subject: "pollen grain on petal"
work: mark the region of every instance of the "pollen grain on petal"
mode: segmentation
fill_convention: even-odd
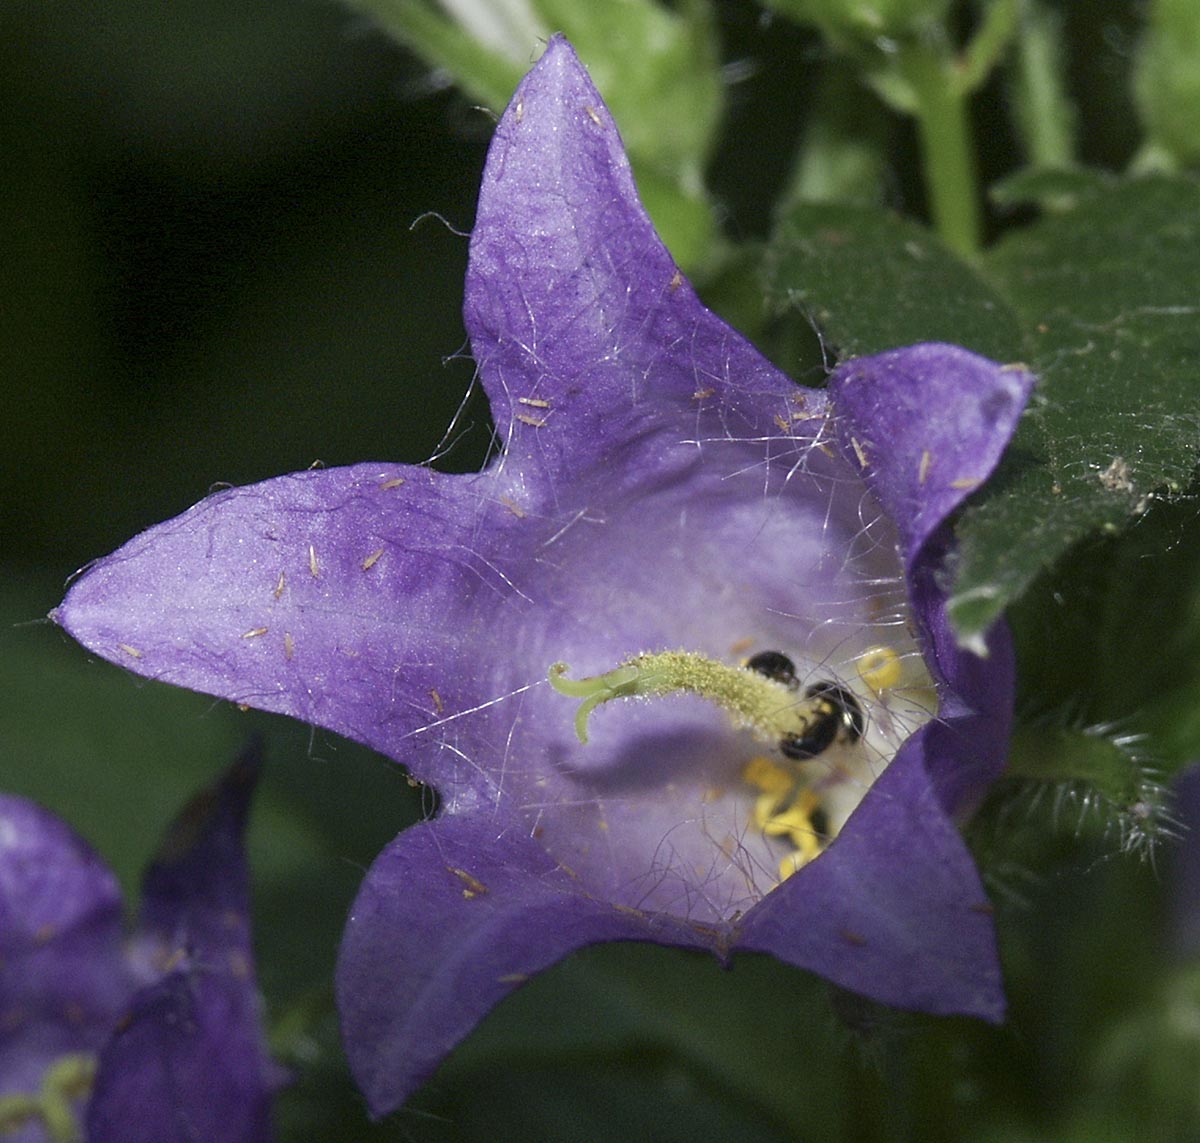
[[[252,968],[250,960],[241,949],[231,949],[228,954],[228,964],[231,975],[237,980],[246,981],[252,979]]]
[[[361,568],[364,572],[368,571],[377,563],[384,553],[385,549],[381,547],[372,552],[361,561]]]
[[[527,514],[523,508],[515,501],[507,496],[502,495],[498,497],[499,502],[513,515],[519,519],[525,518]]]
[[[918,484],[924,485],[928,476],[932,462],[932,456],[929,449],[923,449],[918,466]]]
[[[143,656],[143,652],[137,648],[127,643],[119,643],[118,648],[134,659],[141,659]]]
[[[379,488],[386,491],[395,489],[403,486],[406,482],[405,478],[401,477],[396,477],[380,483]]]
[[[458,867],[446,866],[447,871],[452,874],[462,882],[464,886],[462,893],[463,897],[469,900],[479,896],[485,895],[489,892],[489,888],[467,871]]]

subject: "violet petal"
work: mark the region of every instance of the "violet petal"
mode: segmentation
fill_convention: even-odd
[[[24,798],[0,795],[0,987],[0,1094],[36,1091],[47,1067],[57,1058],[69,1053],[94,1051],[105,1041],[124,1005],[135,980],[122,959],[122,907],[117,879],[89,845],[56,816]]]
[[[946,517],[992,473],[1014,432],[1035,380],[1023,366],[1000,365],[958,346],[928,343],[847,360],[834,371],[828,388],[837,411],[836,431],[844,455],[856,464],[886,513],[899,528],[910,567]]]
[[[257,997],[252,982],[197,962],[171,972],[135,995],[128,1015],[100,1055],[94,1090],[87,1111],[87,1137],[90,1143],[266,1143],[273,1138],[270,1115],[274,1072],[264,1064]]]
[[[557,35],[514,95],[494,134],[481,188],[466,285],[465,316],[474,355],[500,431],[508,440],[503,464],[542,497],[554,494],[558,480],[580,481],[599,462],[613,490],[638,484],[665,446],[681,444],[681,426],[704,426],[699,414],[705,403],[721,405],[721,419],[710,426],[712,435],[752,437],[772,430],[772,416],[790,417],[807,396],[809,413],[823,413],[825,395],[798,389],[740,335],[703,306],[661,242],[637,196],[616,125],[568,41]],[[642,464],[628,462],[629,445],[657,435],[657,449],[641,449]]]
[[[694,947],[711,947],[712,937],[674,919],[620,908],[591,896],[526,834],[509,831],[483,814],[441,818],[405,830],[376,860],[363,883],[348,920],[338,964],[338,996],[344,1039],[354,1073],[375,1115],[389,1112],[417,1088],[451,1049],[504,997],[527,979],[577,949],[600,941],[637,940]]]
[[[272,1136],[269,1111],[280,1073],[266,1053],[250,940],[249,883],[243,833],[261,765],[258,747],[251,747],[213,786],[197,795],[168,830],[144,879],[142,915],[134,953],[153,982],[138,991],[100,1055],[94,1090],[87,1110],[89,1143],[188,1143],[197,1138],[222,1143],[266,1143]]]
[[[408,763],[419,774],[424,772],[413,730],[436,720],[443,702],[457,711],[473,703],[475,666],[463,645],[480,623],[478,599],[510,595],[504,569],[505,529],[518,520],[491,492],[489,477],[450,477],[412,466],[367,463],[347,468],[307,471],[212,495],[178,518],[152,528],[93,566],[76,582],[54,617],[87,647],[142,674],[327,727]],[[452,771],[452,758],[443,755],[438,785],[451,803],[456,789],[481,792],[487,781],[469,765]]]
[[[784,882],[745,917],[736,947],[763,951],[886,1004],[938,1014],[966,1014],[998,1022],[1004,1015],[1005,1001],[990,907],[967,847],[941,806],[926,768],[927,754],[938,740],[931,740],[934,722],[916,731],[870,789],[844,829],[821,856]]]
[[[171,956],[181,947],[217,971],[219,958],[230,957],[228,968],[235,976],[246,977],[252,952],[250,940],[250,883],[244,840],[251,799],[262,767],[261,747],[256,743],[225,771],[218,782],[195,796],[166,831],[144,876],[139,930],[143,939],[161,945]]]
[[[946,810],[959,816],[971,812],[1003,768],[1011,725],[1015,670],[1008,627],[1001,620],[972,648],[961,647],[948,621],[943,575],[948,542],[942,527],[949,515],[992,474],[1017,424],[1036,380],[1025,367],[1000,365],[954,345],[924,344],[850,360],[839,366],[829,383],[837,411],[836,430],[844,455],[853,459],[901,534],[915,616],[921,627],[926,657],[940,685],[939,721],[928,729],[927,762]]]

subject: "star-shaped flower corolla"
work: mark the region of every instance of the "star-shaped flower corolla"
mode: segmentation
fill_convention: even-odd
[[[282,1076],[264,1052],[250,940],[248,871],[241,839],[259,762],[248,752],[217,785],[198,796],[168,832],[144,879],[140,924],[128,941],[122,933],[122,904],[116,878],[89,845],[52,813],[23,798],[0,795],[0,1139],[25,1143],[85,1139],[90,1143],[183,1143],[198,1139],[220,1143],[262,1143],[272,1138],[269,1105]]]
[[[470,250],[465,322],[504,447],[482,474],[451,476],[388,462],[306,472],[215,494],[89,569],[55,617],[86,646],[143,674],[311,721],[395,757],[440,794],[439,816],[402,833],[372,865],[347,924],[337,986],[349,1059],[375,1113],[395,1108],[498,1001],[528,977],[588,943],[635,939],[710,950],[725,959],[737,948],[764,951],[891,1005],[999,1019],[1004,1008],[990,909],[953,819],[969,810],[1004,764],[1014,672],[1006,631],[994,628],[979,655],[958,646],[947,622],[942,582],[947,515],[991,473],[1018,420],[1033,379],[950,345],[923,345],[845,363],[824,392],[799,388],[696,299],[641,209],[614,124],[569,44],[555,37],[500,119],[488,158]],[[614,699],[585,716],[560,689]]]

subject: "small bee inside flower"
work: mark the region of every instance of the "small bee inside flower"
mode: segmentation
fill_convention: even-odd
[[[779,749],[788,758],[802,761],[814,758],[828,749],[840,738],[851,744],[861,739],[864,729],[864,716],[859,702],[851,692],[835,682],[823,680],[808,686],[804,694],[806,700],[817,700],[802,732],[785,734],[780,738]],[[794,690],[799,687],[794,664],[788,656],[777,650],[759,652],[746,661],[745,667]]]
[[[749,658],[743,665],[748,669],[780,682],[792,689],[797,689],[799,684],[794,663],[788,656],[779,651],[769,650],[757,653]]]
[[[861,739],[864,727],[864,718],[861,707],[852,693],[838,684],[828,681],[821,681],[805,689],[805,699],[816,700],[812,721],[801,735],[784,735],[780,743],[780,750],[787,757],[801,761],[813,758],[827,750],[840,738],[849,743],[854,743]]]

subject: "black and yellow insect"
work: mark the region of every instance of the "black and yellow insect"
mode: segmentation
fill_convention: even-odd
[[[813,703],[802,732],[785,734],[780,740],[779,749],[784,756],[794,760],[804,761],[817,757],[839,740],[853,743],[861,739],[864,729],[864,717],[861,707],[853,694],[839,684],[826,679],[807,686],[803,697]],[[780,651],[764,651],[753,656],[744,664],[747,668],[794,689],[799,688],[794,662]]]

